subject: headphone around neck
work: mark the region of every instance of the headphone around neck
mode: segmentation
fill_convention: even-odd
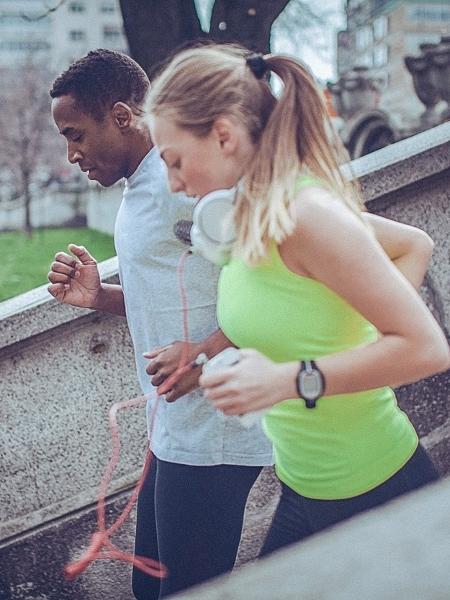
[[[233,219],[233,209],[238,187],[228,189],[221,189],[208,193],[198,201],[194,209],[192,225],[189,221],[178,221],[174,227],[174,233],[179,240],[185,243],[190,243],[192,252],[200,255],[221,267],[228,262],[235,237],[235,231]]]

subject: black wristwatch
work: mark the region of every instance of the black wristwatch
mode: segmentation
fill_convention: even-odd
[[[315,408],[317,399],[323,395],[325,390],[325,379],[323,374],[312,359],[311,361],[306,360],[300,362],[300,367],[296,379],[296,386],[299,397],[303,399],[307,408]]]

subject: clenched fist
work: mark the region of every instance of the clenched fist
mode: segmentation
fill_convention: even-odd
[[[65,303],[80,307],[91,308],[95,307],[96,300],[101,290],[101,282],[96,260],[90,254],[83,246],[78,246],[74,244],[70,244],[68,248],[71,254],[60,252],[55,255],[55,259],[51,266],[51,270],[48,274],[48,278],[51,283],[48,287],[48,292],[59,301]]]

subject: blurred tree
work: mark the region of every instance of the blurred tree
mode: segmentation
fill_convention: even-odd
[[[50,165],[56,168],[62,150],[51,119],[50,110],[50,101],[48,90],[52,77],[46,66],[30,61],[13,69],[5,69],[1,74],[2,83],[0,90],[0,171],[10,184],[12,197],[22,198],[24,207],[24,229],[30,237],[32,232],[31,211],[31,202],[33,193],[45,188],[51,181]]]

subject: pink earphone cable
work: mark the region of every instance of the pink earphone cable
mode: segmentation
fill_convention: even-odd
[[[177,270],[182,307],[183,329],[183,337],[184,343],[178,367],[160,388],[159,395],[155,392],[127,400],[114,403],[109,412],[109,424],[112,440],[112,449],[111,456],[103,475],[100,486],[97,507],[97,530],[92,536],[90,545],[79,559],[66,565],[64,571],[66,579],[73,580],[78,576],[93,562],[98,559],[115,559],[130,563],[148,575],[159,578],[166,577],[168,573],[167,568],[159,561],[146,557],[137,556],[121,550],[111,542],[111,536],[122,526],[132,509],[136,501],[151,464],[152,454],[151,449],[148,450],[141,476],[134,489],[124,509],[117,519],[110,527],[106,529],[105,516],[105,501],[109,485],[120,456],[120,435],[117,420],[117,413],[122,409],[126,410],[144,404],[153,397],[149,430],[149,446],[151,442],[153,430],[161,395],[170,390],[174,384],[193,368],[196,364],[187,362],[189,348],[188,307],[187,292],[184,283],[184,274],[185,262],[190,253],[188,249],[181,256]]]

